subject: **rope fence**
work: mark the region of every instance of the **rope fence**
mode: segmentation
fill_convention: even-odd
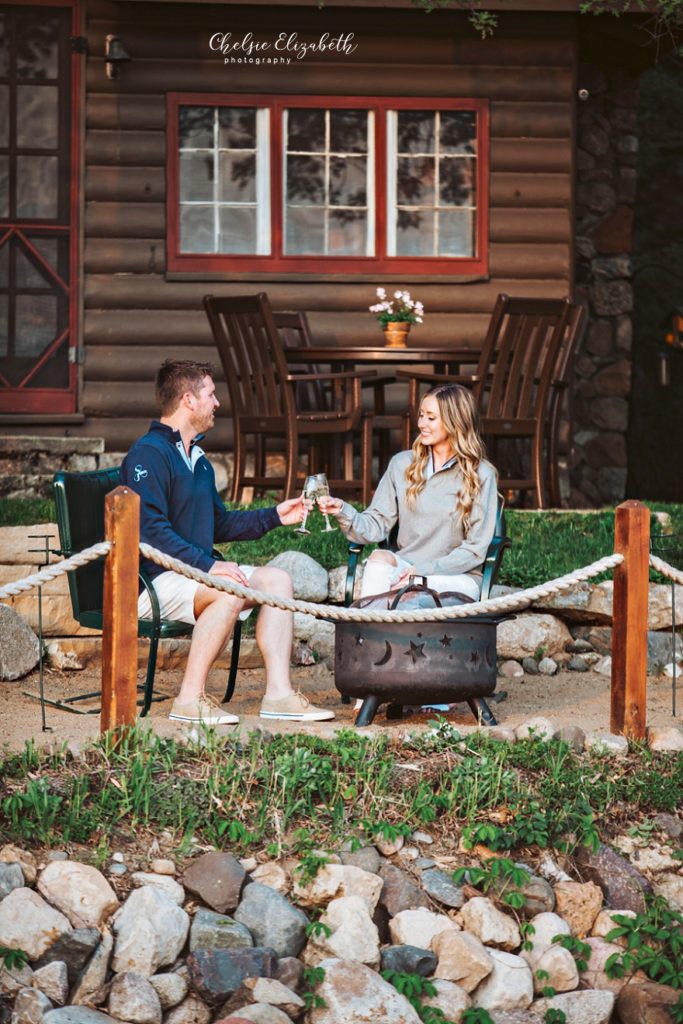
[[[17,596],[49,582],[71,571],[107,555],[111,549],[111,543],[106,540],[89,547],[62,561],[47,567],[39,572],[19,580],[11,582],[0,587],[0,600]]]

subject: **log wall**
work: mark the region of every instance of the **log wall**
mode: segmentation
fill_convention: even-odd
[[[427,319],[414,335],[441,344],[479,344],[497,293],[561,297],[572,288],[572,165],[576,48],[573,14],[502,16],[494,38],[481,42],[460,12],[393,11],[250,7],[92,1],[87,6],[84,283],[84,362],[81,401],[86,423],[71,431],[104,436],[108,449],[126,448],[154,413],[151,382],[156,366],[166,356],[216,358],[200,301],[204,293],[233,294],[266,289],[275,308],[307,310],[316,339],[325,344],[378,342],[378,328],[367,310],[377,284],[388,280],[409,286],[427,307]],[[289,274],[173,279],[166,277],[165,236],[166,90],[178,91],[487,97],[491,102],[490,279],[424,278],[411,279]],[[266,39],[285,29],[302,35],[354,31],[358,49],[350,56],[309,57],[285,67],[224,66],[220,55],[209,52],[208,39],[213,32],[232,31],[235,39],[247,31]],[[104,77],[103,48],[107,33],[119,34],[133,59],[114,82]],[[220,449],[230,446],[228,418],[218,419],[211,446]]]

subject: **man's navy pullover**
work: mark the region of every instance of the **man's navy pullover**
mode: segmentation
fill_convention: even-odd
[[[215,542],[256,539],[281,524],[276,508],[226,512],[216,489],[213,468],[194,439],[190,453],[191,469],[184,454],[180,433],[157,421],[153,421],[147,434],[136,441],[124,459],[121,471],[121,481],[141,496],[140,535],[142,541],[200,570],[208,572],[216,561],[211,551]],[[160,575],[165,569],[143,558],[142,567],[151,578]]]

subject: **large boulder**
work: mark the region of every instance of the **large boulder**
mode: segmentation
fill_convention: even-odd
[[[541,648],[546,656],[564,652],[566,644],[571,642],[572,638],[568,629],[560,619],[552,615],[537,613],[525,613],[499,624],[497,632],[497,654],[502,659],[519,659],[532,656]]]
[[[600,887],[604,895],[605,902],[611,907],[625,909],[640,913],[645,911],[645,898],[652,893],[652,887],[646,878],[627,860],[605,845],[601,845],[595,853],[583,847],[577,853],[577,859],[581,869],[582,877]]]
[[[525,1009],[531,1005],[533,998],[533,978],[531,970],[525,960],[518,956],[496,949],[490,949],[489,953],[493,963],[493,969],[474,992],[472,996],[474,1006],[490,1010],[504,1010]]]
[[[246,880],[246,872],[237,859],[228,853],[211,852],[197,858],[184,873],[183,881],[186,889],[198,897],[212,909],[219,913],[231,913],[236,907]]]
[[[358,896],[364,901],[370,913],[374,912],[383,887],[382,878],[356,866],[330,863],[323,866],[312,880],[304,883],[296,881],[294,885],[293,894],[298,904],[302,906],[324,906],[332,900],[343,897]]]
[[[95,867],[74,861],[51,861],[40,875],[37,888],[50,904],[62,911],[69,919],[74,928],[100,928],[108,918],[119,906],[118,898],[106,879]]]
[[[311,557],[303,552],[290,550],[282,552],[269,562],[268,566],[277,567],[287,572],[292,579],[294,594],[295,599],[316,602],[325,602],[328,594],[328,572],[317,562]]]
[[[253,882],[245,888],[243,897],[234,914],[234,919],[247,927],[259,946],[272,948],[281,957],[298,956],[306,940],[306,927],[309,923],[306,914],[298,908],[293,906],[284,896],[268,886]]]
[[[309,1013],[310,1024],[378,1024],[382,1022],[394,1024],[420,1024],[420,1018],[406,998],[378,974],[362,964],[351,961],[343,961],[335,958],[323,961],[320,965],[324,971],[324,978],[316,991],[323,1003]]]
[[[0,680],[13,681],[23,677],[33,670],[39,662],[40,651],[38,639],[24,618],[7,605],[0,604]]]
[[[371,918],[367,904],[360,896],[349,896],[332,900],[320,920],[322,925],[331,932],[329,936],[325,930],[313,935],[310,939],[303,955],[304,960],[310,964],[316,964],[332,955],[340,959],[357,961],[375,967],[380,963],[380,946],[378,930]]]
[[[37,960],[63,935],[72,931],[72,927],[68,919],[61,913],[52,907],[38,894],[27,887],[14,889],[0,903],[0,946],[23,950],[31,961]]]
[[[189,916],[169,896],[154,887],[147,886],[133,891],[114,918],[114,930],[117,936],[113,960],[114,973],[133,971],[147,978],[155,973],[159,967],[173,963],[184,946],[189,929]]]
[[[612,1014],[615,1003],[615,997],[613,993],[605,990],[599,991],[591,991],[587,990],[564,993],[535,1001],[531,1007],[532,1012],[537,1014],[539,1022],[543,1021],[545,1014],[551,1009],[560,1010],[565,1014],[566,1024],[609,1024],[612,1020]]]

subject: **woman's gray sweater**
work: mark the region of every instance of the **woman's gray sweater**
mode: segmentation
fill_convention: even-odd
[[[341,529],[349,540],[364,543],[378,543],[386,538],[398,519],[398,553],[414,566],[417,575],[456,575],[461,573],[480,574],[487,550],[494,534],[497,509],[497,480],[495,471],[489,463],[481,462],[478,470],[481,487],[471,511],[467,536],[463,534],[457,511],[457,498],[462,486],[462,476],[457,462],[433,474],[427,481],[411,510],[406,503],[407,483],[405,473],[413,458],[412,451],[403,451],[394,456],[378,485],[371,505],[361,514],[345,501],[337,518]]]

